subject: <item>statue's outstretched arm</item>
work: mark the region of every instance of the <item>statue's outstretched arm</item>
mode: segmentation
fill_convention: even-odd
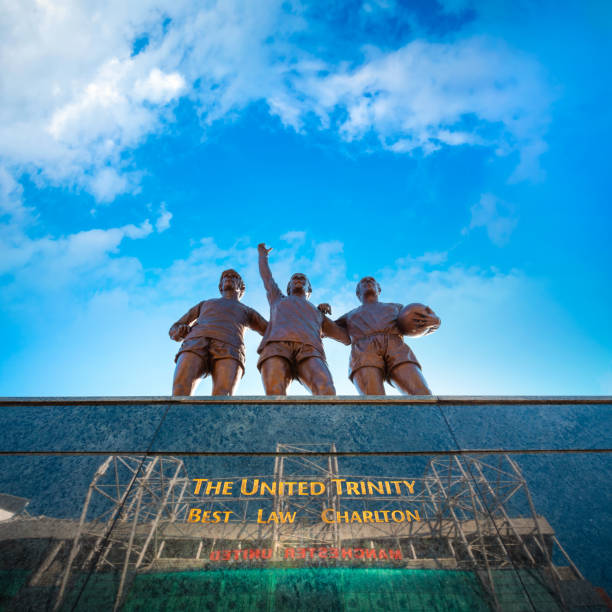
[[[265,333],[267,326],[267,322],[258,312],[253,309],[250,309],[249,324],[249,328],[257,332],[263,336]]]
[[[177,321],[172,325],[169,331],[170,338],[176,341],[182,341],[188,334],[194,321],[196,321],[199,315],[201,303],[200,303],[193,307]]]
[[[259,267],[260,275],[262,279],[267,293],[268,301],[271,303],[280,297],[282,293],[273,278],[268,261],[268,254],[272,249],[266,247],[265,243],[261,243],[258,245]]]
[[[322,328],[323,336],[329,337],[346,345],[350,345],[352,343],[346,327],[342,318],[335,321],[324,315],[323,319]],[[327,304],[319,306],[328,306]],[[331,315],[331,308],[330,313]]]

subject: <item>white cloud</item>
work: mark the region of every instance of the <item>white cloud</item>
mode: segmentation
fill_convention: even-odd
[[[519,174],[524,179],[530,167],[536,171],[537,154],[543,151],[542,139],[548,120],[547,110],[549,99],[538,64],[516,53],[497,40],[481,37],[472,37],[452,43],[432,43],[422,40],[413,41],[396,51],[385,53],[370,48],[369,58],[358,67],[330,67],[326,76],[320,76],[319,72],[303,73],[295,78],[295,86],[303,95],[303,113],[311,112],[318,116],[324,126],[329,125],[340,108],[344,113],[336,126],[341,136],[349,142],[373,135],[386,148],[400,153],[420,149],[427,154],[445,145],[481,144],[495,146],[500,154],[518,150],[527,153]]]
[[[7,170],[4,166],[0,165],[0,217],[7,216],[11,222],[16,222],[23,223],[30,215],[32,211],[24,206],[22,199],[23,191],[22,187]]]
[[[2,2],[3,19],[0,28],[0,55],[3,59],[2,84],[3,97],[0,105],[0,154],[16,174],[25,169],[55,184],[70,184],[90,190],[99,200],[110,200],[118,193],[134,188],[134,177],[122,178],[125,162],[123,152],[139,145],[147,135],[162,128],[166,119],[167,105],[179,97],[184,89],[183,77],[174,69],[165,67],[166,58],[148,52],[131,57],[133,40],[143,32],[148,32],[154,48],[162,35],[162,21],[181,10],[182,2],[149,4],[131,3],[109,0],[101,10],[75,0],[52,2],[23,2]]]
[[[156,232],[161,233],[165,231],[170,227],[170,223],[173,216],[172,213],[166,210],[165,204],[162,203],[161,207],[160,214],[155,224]]]
[[[305,240],[306,235],[306,231],[289,231],[282,235],[280,238],[285,241],[291,243],[303,244]]]
[[[494,195],[489,193],[481,194],[480,201],[471,207],[471,221],[469,226],[464,232],[481,227],[485,228],[489,238],[496,246],[502,246],[508,243],[511,234],[518,223],[518,219],[515,215],[514,206],[501,200]]]
[[[106,168],[99,169],[89,181],[89,186],[92,193],[99,202],[108,202],[113,200],[116,195],[127,191],[130,182],[128,176],[119,174],[114,168]]]
[[[104,286],[105,282],[130,284],[141,278],[142,266],[136,258],[117,256],[121,243],[127,239],[136,240],[146,238],[154,231],[150,222],[146,220],[139,225],[129,224],[121,227],[106,229],[92,229],[60,237],[47,236],[39,238],[30,238],[21,224],[11,223],[0,226],[0,275],[12,276],[15,283],[8,286],[12,290],[20,292],[27,290],[31,299],[32,293],[69,289],[71,293],[78,287],[85,292],[93,287]]]
[[[474,37],[446,44],[416,40],[388,53],[371,47],[363,50],[366,58],[358,64],[330,64],[300,48],[295,35],[316,36],[316,25],[307,23],[300,4],[269,0],[254,3],[241,0],[213,1],[197,6],[181,0],[159,0],[148,3],[108,0],[101,9],[76,0],[4,2],[0,38],[0,55],[3,59],[0,113],[0,154],[16,176],[24,169],[55,184],[71,184],[88,190],[101,201],[110,201],[119,193],[134,190],[139,179],[125,154],[142,144],[148,135],[167,128],[172,120],[172,104],[185,95],[196,105],[204,125],[226,118],[232,119],[251,102],[264,100],[285,125],[304,131],[311,115],[318,118],[320,128],[336,130],[341,139],[352,141],[374,138],[381,146],[398,153],[419,150],[429,153],[443,146],[484,144],[495,147],[500,154],[518,150],[523,156],[513,178],[519,180],[537,172],[537,159],[543,150],[549,99],[538,64],[493,39]],[[146,36],[146,44],[136,55],[132,53],[135,39]]]
[[[136,81],[134,89],[137,98],[159,104],[166,104],[178,96],[185,87],[185,81],[179,73],[175,72],[169,74],[165,74],[157,68],[154,68],[145,80],[140,80]]]
[[[404,257],[397,260],[398,265],[404,267],[415,264],[420,265],[431,265],[433,266],[442,264],[448,260],[448,252],[427,252],[422,255],[414,257]]]

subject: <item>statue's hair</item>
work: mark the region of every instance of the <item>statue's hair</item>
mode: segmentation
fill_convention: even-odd
[[[362,281],[366,278],[374,278],[372,277],[364,277],[357,283],[356,290],[356,294],[359,299],[360,293],[360,286]],[[376,283],[377,289],[379,296],[381,292],[381,287],[377,280]]]
[[[291,279],[297,274],[301,274],[306,277],[307,285],[307,293],[310,294],[312,293],[312,287],[310,282],[308,278],[305,274],[301,273],[294,273],[291,277],[288,283],[287,288],[287,295],[290,295],[290,291]]]
[[[242,297],[245,291],[246,287],[244,282],[240,274],[236,270],[232,269],[227,269],[222,272],[220,277],[219,288],[220,293],[223,291],[222,286],[222,281],[224,276],[228,273],[233,273],[237,275],[240,280],[239,295],[240,299]]]

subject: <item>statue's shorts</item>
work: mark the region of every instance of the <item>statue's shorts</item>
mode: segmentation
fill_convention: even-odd
[[[215,361],[222,359],[233,359],[239,363],[242,369],[242,373],[244,376],[245,364],[245,353],[244,348],[239,348],[233,345],[212,338],[202,337],[191,338],[184,340],[175,358],[176,363],[181,354],[187,352],[193,353],[199,356],[204,362],[204,369],[203,378],[212,373],[212,369]]]
[[[326,362],[324,354],[318,349],[312,345],[293,341],[271,341],[266,343],[261,351],[257,365],[258,369],[261,370],[263,362],[272,357],[281,357],[287,360],[291,365],[293,379],[297,379],[297,365],[306,359],[313,357],[317,357]]]
[[[391,370],[402,363],[412,363],[421,367],[412,350],[403,340],[401,335],[380,333],[363,337],[353,343],[349,363],[349,377],[351,381],[355,372],[362,367],[376,367],[382,370],[385,380],[389,381]]]

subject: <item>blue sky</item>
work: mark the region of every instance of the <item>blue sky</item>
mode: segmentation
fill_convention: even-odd
[[[610,299],[610,184],[612,13],[609,3],[425,1],[279,2],[126,2],[24,1],[3,0],[0,32],[0,324],[4,345],[0,360],[0,395],[168,395],[177,345],[166,336],[170,325],[200,299],[216,296],[219,273],[230,265],[242,272],[248,287],[243,301],[267,316],[268,308],[257,271],[256,246],[262,240],[273,247],[269,261],[281,287],[295,270],[311,277],[314,303],[329,301],[337,317],[357,305],[353,287],[364,274],[377,276],[386,301],[428,303],[443,320],[438,333],[411,342],[434,394],[612,394],[612,331],[608,317]],[[347,377],[348,348],[326,340],[328,358],[339,394],[355,393]],[[258,337],[249,331],[247,371],[237,393],[255,395],[264,392],[255,366]],[[199,393],[209,393],[210,381],[203,381]],[[291,393],[306,392],[294,382]]]

